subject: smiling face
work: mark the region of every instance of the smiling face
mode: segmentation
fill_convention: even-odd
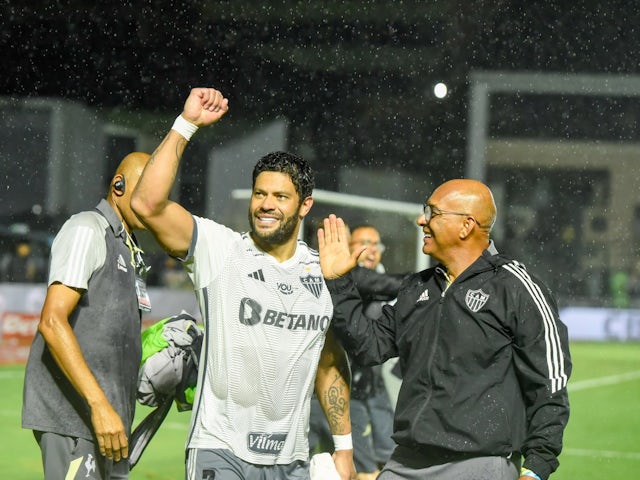
[[[462,216],[450,215],[434,214],[428,222],[422,214],[418,219],[418,225],[422,227],[424,234],[422,252],[429,255],[438,261],[446,265],[449,251],[457,246],[459,239],[459,234],[463,220]],[[428,202],[433,208],[444,209],[439,206],[440,205],[430,198]]]
[[[489,233],[495,220],[496,210],[491,192],[485,185],[478,181],[467,179],[460,179],[446,182],[434,190],[431,196],[427,199],[426,204],[431,207],[431,218],[427,219],[424,214],[418,216],[417,223],[423,230],[423,252],[445,265],[456,262],[456,259],[469,253],[471,257],[482,251],[488,244]]]
[[[257,176],[254,186],[249,207],[249,221],[254,241],[264,250],[287,243],[296,239],[301,219],[307,213],[306,202],[301,202],[298,194],[290,177],[286,173],[264,171]]]

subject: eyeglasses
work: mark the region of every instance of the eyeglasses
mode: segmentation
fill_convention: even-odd
[[[358,240],[360,241],[356,241],[352,242],[352,245],[359,245],[367,247],[367,248],[372,247],[376,247],[379,252],[383,254],[386,249],[386,245],[381,242],[376,242],[369,240]]]
[[[480,224],[474,216],[468,213],[458,212],[445,210],[441,210],[429,204],[425,204],[423,207],[424,216],[426,221],[429,222],[434,217],[440,215],[448,214],[450,215],[465,216],[473,219],[476,224],[481,228],[486,228]]]

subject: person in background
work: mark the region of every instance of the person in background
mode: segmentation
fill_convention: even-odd
[[[351,394],[351,415],[354,449],[354,458],[359,480],[372,480],[376,478],[380,468],[389,458],[395,446],[391,436],[393,428],[393,409],[383,376],[381,366],[364,366],[351,358],[352,381]],[[363,299],[365,315],[375,318],[379,315],[383,304],[393,300],[398,292],[403,275],[387,275],[381,261],[385,248],[379,233],[372,225],[361,224],[351,231],[349,244],[351,248],[365,248],[353,273],[358,290]],[[310,447],[312,452],[330,449],[330,437],[327,425],[316,399],[312,401],[311,414]]]
[[[373,480],[378,476],[380,467],[390,458],[395,446],[392,437],[394,412],[382,373],[382,365],[364,366],[354,358],[351,363],[352,367],[351,414],[354,439],[354,460],[361,480]],[[351,250],[365,248],[358,260],[360,268],[356,268],[353,274],[357,289],[365,299],[363,305],[363,313],[370,318],[378,318],[384,305],[396,298],[403,275],[388,275],[376,277],[375,281],[370,280],[370,276],[364,274],[363,269],[367,269],[382,273],[386,272],[381,262],[385,247],[376,228],[369,225],[359,225],[351,230],[349,246]],[[382,281],[390,283],[385,290],[379,287]],[[372,291],[371,295],[367,296],[367,291]]]
[[[81,212],[69,218],[57,234],[52,245],[48,286],[37,332],[31,347],[25,373],[22,416],[22,427],[32,430],[41,450],[45,479],[127,479],[129,474],[128,443],[135,411],[138,371],[141,358],[141,311],[151,309],[144,281],[146,270],[133,230],[145,228],[130,208],[130,196],[149,157],[147,153],[133,152],[123,159],[110,182],[108,195],[93,210]]]
[[[382,365],[364,366],[351,357],[351,423],[353,430],[353,455],[359,480],[374,480],[380,472],[380,468],[390,457],[395,445],[391,435],[393,431],[393,409],[382,373]],[[364,249],[358,260],[358,265],[353,271],[354,282],[363,299],[363,312],[367,317],[377,318],[382,310],[382,305],[393,301],[398,293],[404,275],[387,275],[381,260],[386,248],[377,229],[370,225],[363,224],[355,227],[350,232],[349,249]]]
[[[172,128],[153,154],[132,197],[132,208],[169,254],[183,261],[195,288],[205,328],[196,394],[187,444],[186,477],[191,480],[221,479],[248,480],[307,479],[310,473],[308,443],[309,402],[314,386],[330,424],[336,448],[333,459],[342,480],[355,479],[349,410],[349,374],[346,354],[329,329],[332,316],[332,303],[321,273],[317,253],[297,238],[302,220],[312,207],[313,173],[304,158],[285,152],[273,152],[261,158],[253,169],[252,192],[248,212],[250,232],[238,233],[212,220],[193,215],[168,197],[187,143],[197,129],[217,122],[228,111],[228,101],[217,89],[196,87],[190,93]]]
[[[472,478],[476,480],[546,480],[558,467],[563,435],[569,416],[567,384],[572,369],[566,327],[559,318],[556,301],[546,286],[519,262],[498,253],[489,235],[496,218],[496,207],[490,189],[480,181],[456,178],[433,190],[416,222],[424,234],[423,252],[438,262],[436,266],[411,275],[403,282],[395,304],[383,306],[382,315],[373,321],[362,314],[362,301],[350,273],[364,248],[349,251],[345,223],[333,214],[326,218],[318,232],[321,267],[334,302],[334,329],[351,355],[364,364],[379,364],[393,357],[399,357],[403,381],[397,401],[393,437],[398,445],[379,475],[379,480]]]
[[[36,283],[46,281],[46,260],[44,256],[39,254],[37,250],[27,238],[21,238],[18,241],[13,252],[8,252],[4,254],[0,260],[0,281],[19,283]]]

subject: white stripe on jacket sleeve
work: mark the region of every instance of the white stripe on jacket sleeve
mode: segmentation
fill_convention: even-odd
[[[562,350],[560,337],[558,333],[557,326],[552,310],[538,284],[534,282],[525,268],[521,263],[514,261],[515,262],[504,265],[505,269],[510,272],[520,281],[531,296],[540,313],[543,323],[545,332],[546,359],[548,371],[548,378],[551,383],[551,392],[554,393],[565,387],[568,380],[564,368],[564,355]]]

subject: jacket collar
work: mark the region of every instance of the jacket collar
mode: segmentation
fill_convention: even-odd
[[[491,238],[490,241],[489,245],[486,250],[490,255],[498,255],[499,252],[495,246],[494,242]]]
[[[122,222],[118,217],[114,209],[105,199],[101,199],[99,203],[95,208],[103,215],[108,222],[115,236],[118,237],[126,238],[126,231]]]
[[[494,269],[506,262],[500,255],[492,239],[490,241],[489,246],[485,249],[480,257],[458,276],[458,278],[465,278],[480,272]],[[443,278],[447,278],[446,268],[442,264],[438,264],[435,269]]]

